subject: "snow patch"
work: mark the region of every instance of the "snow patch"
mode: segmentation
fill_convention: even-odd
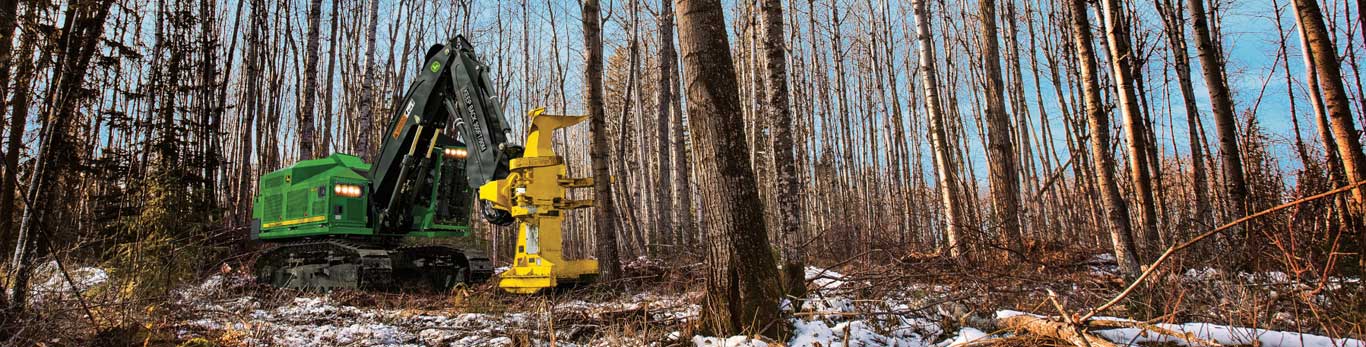
[[[212,300],[190,301],[181,303],[198,307],[202,316],[190,318],[178,324],[178,338],[213,337],[232,331],[234,336],[240,336],[242,346],[510,346],[524,337],[534,346],[548,345],[548,315],[563,312],[604,315],[617,310],[644,310],[657,319],[679,318],[690,319],[701,310],[693,296],[642,293],[626,298],[604,302],[573,301],[556,305],[555,313],[512,312],[500,313],[468,313],[441,311],[420,311],[359,307],[338,303],[329,296],[300,296],[282,305],[270,307],[249,296]],[[556,329],[559,346],[576,347],[580,345],[568,341],[575,329]],[[594,341],[584,346],[645,345],[650,343]],[[675,332],[675,341],[685,339]],[[191,287],[186,293],[198,292]]]
[[[1366,342],[1353,339],[1337,339],[1316,335],[1251,328],[1233,327],[1215,324],[1198,322],[1179,324],[1158,323],[1152,325],[1160,328],[1170,330],[1178,334],[1189,335],[1200,340],[1211,341],[1224,345],[1257,345],[1265,347],[1366,347]],[[1188,341],[1185,337],[1165,335],[1137,328],[1120,328],[1091,331],[1096,335],[1116,343],[1131,345],[1139,343],[1173,343],[1184,346],[1198,345]],[[1008,310],[1000,310],[995,313],[998,319],[1024,315],[1038,317],[1044,317],[1031,313]],[[1097,316],[1095,320],[1126,322],[1136,322],[1125,318]]]
[[[1193,282],[1203,282],[1213,280],[1219,277],[1222,274],[1219,270],[1208,267],[1197,269],[1188,269],[1184,274],[1185,280]]]
[[[1199,339],[1213,341],[1223,345],[1257,345],[1265,347],[1366,347],[1366,342],[1353,339],[1337,339],[1316,335],[1260,329],[1236,327],[1208,323],[1160,324],[1153,325],[1182,334],[1190,334]],[[1094,331],[1096,335],[1118,343],[1157,343],[1170,342],[1185,346],[1194,345],[1183,338],[1153,333],[1136,328],[1125,328]]]
[[[987,333],[977,329],[969,327],[960,328],[958,335],[953,338],[935,345],[937,347],[951,347],[967,345],[989,337]]]
[[[95,267],[79,267],[74,269],[68,268],[65,277],[55,260],[34,268],[33,278],[41,280],[34,281],[35,285],[30,287],[30,303],[40,303],[52,300],[69,298],[73,293],[84,293],[93,287],[108,282],[109,276],[105,270]],[[71,281],[66,280],[68,275]]]
[[[845,284],[844,275],[840,273],[831,270],[813,266],[807,266],[804,270],[806,280],[814,284],[821,289],[831,289],[838,288]]]
[[[723,339],[716,337],[712,337],[694,336],[692,340],[695,346],[700,347],[769,347],[768,343],[745,336],[734,336]]]
[[[938,326],[924,319],[899,317],[900,323],[884,336],[876,327],[870,326],[868,322],[861,320],[856,320],[838,323],[832,328],[823,321],[819,320],[806,321],[797,319],[792,322],[794,328],[793,337],[787,345],[795,347],[848,346],[927,346],[925,339],[917,331],[924,330],[939,331]]]

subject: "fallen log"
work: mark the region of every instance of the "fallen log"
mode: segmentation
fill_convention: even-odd
[[[1134,328],[1144,330],[1145,334],[1150,332],[1182,339],[1193,345],[1204,346],[1220,346],[1220,344],[1214,341],[1200,338],[1195,333],[1189,332],[1180,332],[1155,325],[1142,322],[1136,322],[1108,320],[1093,320],[1087,323],[1088,327],[1103,329]]]
[[[1085,332],[1079,326],[1028,315],[1018,315],[997,320],[999,325],[1006,329],[1014,331],[1018,334],[1022,332],[1039,336],[1055,338],[1072,344],[1078,347],[1118,347],[1115,343]]]

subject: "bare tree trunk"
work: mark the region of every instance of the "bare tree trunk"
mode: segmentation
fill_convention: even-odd
[[[1140,256],[1152,253],[1157,246],[1157,215],[1147,152],[1144,146],[1148,144],[1145,133],[1146,125],[1143,119],[1141,107],[1138,102],[1135,80],[1132,73],[1135,61],[1130,44],[1128,21],[1123,18],[1124,10],[1113,0],[1101,0],[1107,46],[1109,50],[1112,75],[1119,94],[1118,101],[1124,121],[1129,158],[1130,175],[1137,197],[1141,220],[1140,241],[1135,244]]]
[[[608,170],[611,159],[609,149],[602,80],[603,72],[601,24],[599,3],[595,0],[584,0],[582,4],[582,12],[585,48],[585,101],[588,111],[592,141],[590,151],[594,181],[594,219],[597,258],[599,263],[600,277],[605,280],[615,279],[620,274],[620,264],[618,253],[616,224],[618,219],[611,188],[611,177]]]
[[[308,12],[308,25],[304,74],[304,84],[300,93],[303,98],[301,108],[298,116],[300,160],[306,160],[315,158],[315,153],[323,152],[316,149],[315,138],[314,111],[319,88],[318,83],[318,71],[320,24],[322,0],[310,0],[310,6]]]
[[[655,152],[657,156],[656,164],[657,172],[654,190],[656,225],[656,234],[677,251],[679,245],[674,230],[674,200],[671,195],[672,189],[671,185],[675,183],[672,175],[674,171],[672,167],[673,162],[669,139],[671,131],[670,123],[672,107],[674,76],[668,74],[675,62],[676,56],[673,45],[673,17],[672,9],[659,12],[658,25],[660,40],[657,75],[659,79],[656,102],[658,112],[655,124],[656,145]],[[667,3],[673,0],[662,0]]]
[[[12,268],[9,301],[15,311],[24,311],[32,262],[50,226],[43,224],[48,220],[59,220],[67,209],[64,205],[70,184],[74,181],[72,170],[79,158],[73,142],[67,136],[76,121],[76,111],[81,102],[89,97],[83,88],[89,65],[97,50],[96,44],[102,37],[112,0],[103,0],[80,4],[73,4],[67,8],[61,38],[57,47],[61,51],[52,74],[52,87],[42,113],[40,144],[33,160],[37,163],[31,175],[28,190],[24,197],[27,202],[16,237],[16,245],[11,262]],[[44,175],[49,169],[58,175]]]
[[[1204,147],[1200,145],[1197,121],[1199,117],[1199,110],[1196,103],[1187,44],[1182,17],[1183,4],[1179,1],[1167,0],[1157,0],[1158,11],[1163,20],[1169,48],[1173,55],[1174,67],[1177,76],[1187,122],[1192,171],[1192,184],[1195,201],[1193,218],[1201,228],[1212,227],[1210,198],[1206,188],[1208,184],[1207,172],[1204,164]]]
[[[18,180],[18,169],[20,153],[22,149],[22,137],[24,133],[31,100],[31,86],[35,72],[35,62],[31,57],[37,43],[36,35],[25,34],[20,46],[16,69],[13,98],[11,104],[12,109],[10,113],[7,141],[4,158],[4,172],[3,181],[0,181],[0,231],[5,238],[3,245],[14,246],[10,243],[17,239],[13,226],[16,203],[16,192]],[[45,61],[48,54],[42,54]],[[1,94],[0,99],[5,97]]]
[[[1278,38],[1280,65],[1285,71],[1284,75],[1286,84],[1292,130],[1294,134],[1296,154],[1305,169],[1301,170],[1301,178],[1297,179],[1297,185],[1301,187],[1307,186],[1305,176],[1314,177],[1320,174],[1305,172],[1317,161],[1311,158],[1308,148],[1302,137],[1301,127],[1298,120],[1298,109],[1295,97],[1295,85],[1289,60],[1288,41],[1288,35],[1282,24],[1282,9],[1278,1],[1273,0],[1272,3]],[[1306,193],[1301,190],[1301,194]]]
[[[1115,171],[1115,159],[1111,153],[1109,133],[1110,129],[1109,120],[1101,100],[1101,91],[1097,75],[1099,68],[1092,45],[1093,38],[1084,0],[1070,0],[1071,15],[1070,19],[1074,48],[1076,52],[1082,80],[1082,88],[1091,140],[1091,154],[1094,164],[1096,183],[1099,188],[1103,203],[1113,250],[1122,273],[1127,276],[1135,276],[1140,273],[1131,231],[1128,208],[1119,191]]]
[[[626,47],[627,65],[627,76],[623,86],[624,92],[622,96],[620,114],[617,118],[621,120],[618,135],[616,160],[610,163],[616,166],[625,184],[617,184],[616,194],[624,206],[644,206],[637,209],[617,210],[616,214],[621,218],[619,226],[626,241],[623,249],[629,259],[648,254],[648,242],[643,231],[650,222],[641,220],[647,218],[648,203],[644,201],[643,194],[649,192],[645,187],[645,176],[639,174],[641,161],[639,148],[645,144],[642,137],[627,137],[628,133],[645,127],[637,109],[641,104],[638,99],[640,72],[640,60],[638,8],[639,0],[630,0],[628,5],[630,12],[629,20],[630,34]],[[628,156],[627,148],[631,148],[634,155]]]
[[[1213,117],[1219,138],[1219,144],[1225,186],[1234,214],[1239,217],[1247,214],[1248,192],[1239,147],[1233,104],[1224,71],[1224,64],[1221,52],[1216,48],[1204,6],[1204,0],[1188,0],[1188,7],[1192,21],[1194,37],[1199,58],[1211,102]]]
[[[324,156],[328,154],[331,149],[335,123],[339,116],[332,111],[334,93],[333,89],[336,63],[340,56],[337,51],[339,23],[339,9],[342,5],[342,0],[332,3],[329,18],[331,29],[328,39],[330,43],[326,54],[333,59],[328,59],[328,65],[326,73],[327,78],[322,89],[324,93],[321,116],[323,120],[321,142],[315,155]]]
[[[14,55],[12,49],[18,21],[17,18],[17,7],[20,0],[10,0],[0,3],[0,119],[4,115],[6,103],[5,96],[5,91],[9,85],[11,74],[10,67],[15,66],[13,62]],[[8,165],[4,170],[12,170]],[[22,45],[28,41],[21,41]],[[4,128],[0,123],[0,129]]]
[[[1310,62],[1318,76],[1318,86],[1323,93],[1323,100],[1327,115],[1331,122],[1331,129],[1336,141],[1336,150],[1340,156],[1345,177],[1351,185],[1366,179],[1366,157],[1350,112],[1350,102],[1341,78],[1340,64],[1337,59],[1336,48],[1331,39],[1331,34],[1324,25],[1323,17],[1316,0],[1294,0],[1299,27],[1302,31],[1306,51],[1313,56]],[[1351,208],[1359,221],[1366,219],[1366,189],[1358,188],[1352,191],[1352,199],[1355,206]],[[1366,250],[1366,231],[1357,229],[1358,246]],[[1358,258],[1358,267],[1366,267],[1366,255]],[[1326,147],[1326,151],[1334,150]]]
[[[702,192],[702,205],[708,208],[706,219],[709,267],[707,278],[708,293],[703,304],[702,325],[714,334],[759,333],[772,338],[783,336],[786,327],[778,307],[782,291],[778,278],[777,267],[767,240],[763,211],[755,206],[762,206],[753,169],[746,160],[750,150],[744,140],[745,125],[739,116],[741,111],[735,67],[730,55],[723,10],[719,1],[692,0],[678,2],[679,33],[684,65],[693,147],[699,158],[698,185]]]
[[[982,49],[981,62],[986,70],[985,87],[986,122],[988,126],[988,143],[990,186],[992,201],[999,226],[1011,252],[1010,256],[1016,259],[1023,259],[1022,233],[1020,224],[1019,177],[1018,156],[1012,139],[1010,115],[1006,113],[1005,106],[999,47],[997,36],[996,10],[994,1],[980,1],[979,6],[979,16],[982,23],[981,33]],[[1026,134],[1027,129],[1019,129]]]
[[[244,55],[241,92],[238,98],[239,126],[238,132],[239,144],[237,162],[239,166],[238,175],[238,188],[235,205],[240,222],[244,224],[250,219],[251,201],[254,186],[252,158],[255,150],[252,126],[258,112],[262,91],[262,74],[266,52],[264,34],[266,30],[264,0],[251,0],[248,29],[244,40],[247,44]]]
[[[695,244],[697,233],[695,229],[694,208],[692,200],[692,178],[691,163],[686,141],[688,136],[685,128],[684,111],[681,105],[681,84],[674,39],[675,18],[674,17],[673,0],[661,0],[661,27],[668,27],[668,31],[661,28],[661,61],[668,61],[666,70],[659,71],[663,75],[668,75],[673,92],[667,101],[671,106],[670,133],[672,138],[671,155],[673,174],[676,179],[672,188],[672,195],[675,200],[673,220],[676,224],[679,243],[689,250]]]
[[[365,76],[361,88],[358,122],[356,131],[357,135],[354,147],[358,156],[368,161],[372,161],[377,150],[372,138],[374,131],[374,115],[378,105],[373,101],[378,93],[375,89],[379,66],[375,60],[376,36],[378,20],[378,8],[380,0],[370,0],[368,12],[370,16],[366,35],[367,45],[365,63]]]
[[[778,220],[779,238],[782,242],[782,252],[785,294],[794,298],[805,298],[804,255],[801,246],[803,242],[801,233],[803,212],[800,202],[800,188],[796,173],[793,139],[793,119],[789,103],[789,91],[787,83],[786,46],[784,39],[783,11],[781,7],[781,0],[764,0],[761,4],[763,14],[764,46],[766,65],[765,83],[767,91],[766,115],[771,126],[771,154],[777,186],[775,198],[779,216]]]
[[[949,256],[960,261],[966,260],[965,248],[960,230],[964,226],[960,202],[962,195],[959,190],[958,167],[953,152],[954,142],[949,140],[942,103],[940,99],[934,49],[935,43],[931,37],[930,18],[924,0],[912,0],[913,11],[916,24],[916,33],[919,46],[919,58],[920,70],[925,96],[925,106],[930,127],[930,140],[934,153],[934,160],[940,194],[946,221],[945,233]]]
[[[44,189],[44,184],[50,182],[44,175],[49,167],[50,155],[45,156],[45,152],[50,151],[56,137],[65,135],[65,131],[56,131],[57,123],[42,120],[40,128],[39,145],[33,158],[36,166],[30,176],[27,191],[23,196],[25,205],[16,237],[16,242],[10,263],[11,264],[10,281],[7,296],[10,304],[9,311],[14,312],[23,312],[26,308],[29,282],[32,270],[32,263],[36,255],[36,248],[42,243],[42,230],[36,230],[46,216],[46,209],[33,205],[43,199],[44,204],[51,204],[52,194],[44,194],[52,189]]]

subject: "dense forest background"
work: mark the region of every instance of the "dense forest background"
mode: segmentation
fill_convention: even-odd
[[[1033,266],[1061,252],[1112,251],[1129,277],[1172,245],[1249,214],[1360,182],[1360,126],[1366,122],[1359,53],[1366,44],[1361,1],[1318,1],[1318,32],[1300,0],[1162,0],[1093,4],[1027,0],[1001,1],[988,13],[969,1],[811,0],[782,2],[776,22],[760,2],[724,2],[724,15],[738,86],[741,128],[720,130],[743,133],[760,200],[743,206],[708,206],[698,189],[699,159],[685,92],[686,57],[678,53],[672,1],[620,0],[601,4],[602,47],[585,45],[583,3],[569,1],[247,0],[19,0],[0,3],[0,106],[4,180],[0,188],[0,248],[9,251],[6,280],[52,259],[104,264],[136,290],[159,290],[229,264],[242,267],[257,245],[247,240],[251,206],[259,176],[303,159],[344,152],[370,157],[428,47],[463,32],[487,62],[515,134],[524,134],[527,112],[542,105],[555,113],[586,114],[584,55],[596,49],[605,59],[602,81],[607,157],[620,258],[701,259],[711,238],[702,216],[719,210],[762,210],[771,240],[812,263],[873,262],[941,254],[965,263]],[[1306,278],[1361,274],[1365,244],[1358,189],[1260,216],[1197,246],[1182,266],[1281,271]],[[559,136],[573,175],[590,171],[589,127],[575,127]],[[596,253],[593,217],[578,214],[566,226],[569,256],[586,257]],[[784,105],[774,107],[766,42],[771,24],[778,23]],[[479,225],[497,259],[508,259],[514,241],[509,230]],[[782,197],[795,197],[796,215],[784,215]],[[773,107],[789,110],[790,122],[774,122]],[[1326,61],[1340,65],[1337,75],[1324,75]]]

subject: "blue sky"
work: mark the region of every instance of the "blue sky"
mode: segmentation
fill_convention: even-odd
[[[1255,117],[1271,140],[1271,151],[1279,160],[1279,166],[1288,172],[1301,166],[1294,154],[1290,107],[1284,79],[1285,70],[1277,60],[1279,34],[1275,26],[1272,0],[1234,0],[1223,2],[1224,15],[1222,19],[1224,46],[1227,56],[1227,71],[1235,102],[1235,110],[1241,118],[1261,94]],[[558,59],[563,65],[568,93],[567,112],[581,112],[578,89],[580,85],[582,50],[578,1],[550,0],[527,3],[527,11],[521,11],[517,3],[476,2],[473,29],[475,41],[492,41],[498,27],[511,31],[520,31],[522,16],[529,20],[534,54],[552,54],[553,41],[558,43]],[[1170,92],[1163,90],[1162,75],[1166,69],[1165,52],[1157,52],[1152,58],[1146,71],[1149,100],[1156,117],[1157,139],[1167,157],[1188,154],[1186,120],[1173,73],[1167,71],[1173,81]],[[1288,11],[1283,14],[1282,24],[1292,39],[1287,46],[1290,72],[1297,84],[1296,96],[1302,131],[1314,148],[1314,123],[1308,116],[1308,102],[1302,93],[1304,69],[1292,18],[1286,0],[1279,4]],[[604,27],[607,44],[605,55],[611,56],[626,39],[628,34],[623,26],[628,15],[625,1],[604,1],[604,14],[612,17]],[[1210,114],[1208,94],[1191,44],[1192,65],[1196,98],[1202,113],[1205,134],[1212,142],[1216,139]],[[1066,157],[1061,116],[1052,97],[1051,82],[1044,79],[1044,102],[1061,156]],[[1139,24],[1152,33],[1147,40],[1160,49],[1166,50],[1164,39],[1158,31],[1160,25],[1150,2],[1138,1]],[[986,175],[983,153],[976,139],[976,126],[969,116],[966,121],[970,157],[976,162],[978,176]],[[658,5],[656,1],[642,2],[641,21],[645,31],[653,30],[654,20],[651,14]],[[1030,110],[1037,117],[1039,111],[1032,87],[1037,83],[1023,67]],[[963,80],[958,87],[965,117],[972,110],[970,106],[972,89]],[[515,71],[496,72],[516,82],[526,72],[546,66],[517,66]],[[515,97],[509,103],[507,110],[510,119],[533,106],[519,104]],[[1342,16],[1345,4],[1328,2],[1323,10],[1331,16]],[[734,25],[736,3],[726,0],[728,21]],[[909,71],[900,71],[897,77],[902,86],[920,81],[910,81]],[[896,50],[898,61],[914,51],[913,45]],[[864,2],[839,0],[841,7],[859,6]],[[557,35],[551,35],[548,26],[553,17],[558,27]],[[892,1],[889,5],[893,12],[906,3]],[[429,36],[439,36],[439,28],[428,28]],[[381,27],[381,42],[386,42],[387,28]],[[927,157],[921,168],[931,170]],[[500,5],[504,12],[500,22],[497,13]],[[727,28],[733,36],[737,29],[733,25]],[[899,28],[893,28],[894,33],[905,37]],[[1113,126],[1120,126],[1116,111]],[[479,46],[481,50],[490,48],[492,43]],[[939,53],[942,60],[945,51],[941,46]],[[909,103],[909,98],[903,96],[902,103]],[[1269,80],[1262,94],[1263,83]]]
[[[560,61],[565,77],[566,98],[563,112],[581,112],[582,36],[579,25],[579,2],[570,0],[528,1],[524,12],[516,2],[473,1],[470,23],[465,23],[460,12],[450,3],[400,2],[393,0],[381,0],[378,37],[380,64],[397,64],[396,69],[409,74],[418,63],[405,60],[417,59],[431,42],[443,40],[454,30],[467,32],[494,70],[493,77],[515,82],[507,84],[506,93],[510,95],[506,109],[507,117],[515,122],[534,105],[557,109],[557,100],[532,95],[525,104],[518,99],[523,94],[544,94],[556,86],[548,79],[554,66],[549,62]],[[1276,61],[1278,35],[1274,25],[1272,0],[1225,0],[1223,23],[1224,45],[1228,55],[1228,74],[1239,114],[1251,107],[1270,71],[1276,68],[1256,113],[1258,123],[1273,140],[1272,150],[1284,170],[1295,170],[1300,166],[1293,152],[1289,97],[1285,94],[1284,70]],[[1155,56],[1146,70],[1150,100],[1156,113],[1157,136],[1167,156],[1187,154],[1186,122],[1175,85],[1168,98],[1161,84],[1164,67],[1162,59]],[[420,35],[407,51],[397,55],[401,61],[388,61],[390,43],[398,50],[405,45],[402,28],[390,28],[401,6],[407,9],[418,5],[437,25],[417,26]],[[603,1],[604,11],[611,19],[604,26],[607,56],[614,54],[627,39],[625,0]],[[497,66],[497,33],[501,29],[514,40],[520,40],[523,19],[529,22],[526,34],[530,41],[526,50],[536,61],[530,64],[519,62],[523,47],[503,47],[504,66]],[[1044,103],[1058,147],[1065,151],[1061,125],[1062,118],[1051,95],[1051,82],[1045,80]],[[1212,141],[1215,137],[1209,115],[1209,103],[1197,61],[1193,60],[1197,101],[1203,113],[1206,135]],[[969,153],[976,163],[978,176],[985,174],[982,151],[976,139],[976,127],[967,116]],[[1288,47],[1290,73],[1302,87],[1304,73],[1298,41],[1291,41]],[[1307,139],[1312,143],[1314,127],[1302,90],[1296,90],[1300,122]],[[1154,30],[1160,26],[1149,2],[1139,1],[1139,21],[1144,28]],[[642,2],[641,30],[652,31],[655,24],[653,14],[659,1]],[[972,109],[969,104],[973,90],[961,80],[957,90],[964,104],[959,105],[966,116]],[[1347,4],[1329,1],[1324,9],[1330,16],[1344,17]],[[725,1],[730,34],[735,34],[736,2]],[[286,144],[293,142],[292,117],[283,117],[285,130],[280,135]],[[915,46],[907,44],[894,50],[898,61],[913,53]],[[910,80],[909,71],[902,70],[895,76],[902,87],[920,82]],[[1034,90],[1026,90],[1031,112],[1037,117],[1038,113]],[[908,3],[893,0],[871,0],[875,3],[887,1],[894,14]],[[865,4],[864,0],[835,0],[844,8]],[[223,8],[230,21],[224,24],[225,37],[230,36],[232,8]],[[1026,89],[1036,85],[1026,67],[1024,75]],[[1290,31],[1295,26],[1287,12],[1282,24]],[[289,0],[299,9],[307,8],[306,0]],[[287,91],[286,111],[292,108],[294,95]],[[542,76],[530,86],[521,82],[533,75]],[[1163,38],[1154,33],[1149,39],[1164,47]],[[895,21],[894,36],[907,37]],[[153,25],[153,16],[144,16],[144,26]],[[335,2],[327,1],[323,13],[328,14]],[[295,24],[296,37],[302,37],[302,25]],[[910,98],[902,96],[903,109],[909,106]],[[297,23],[302,23],[303,13],[296,12]],[[338,61],[342,64],[359,64],[363,61]],[[552,34],[549,26],[553,19],[557,28]],[[931,170],[927,157],[921,168]],[[802,3],[791,10],[804,11]],[[942,60],[945,52],[941,46],[939,53]],[[1045,0],[1029,0],[1038,3],[1049,3]],[[853,16],[866,15],[854,10]],[[1172,110],[1169,121],[1166,112]]]

